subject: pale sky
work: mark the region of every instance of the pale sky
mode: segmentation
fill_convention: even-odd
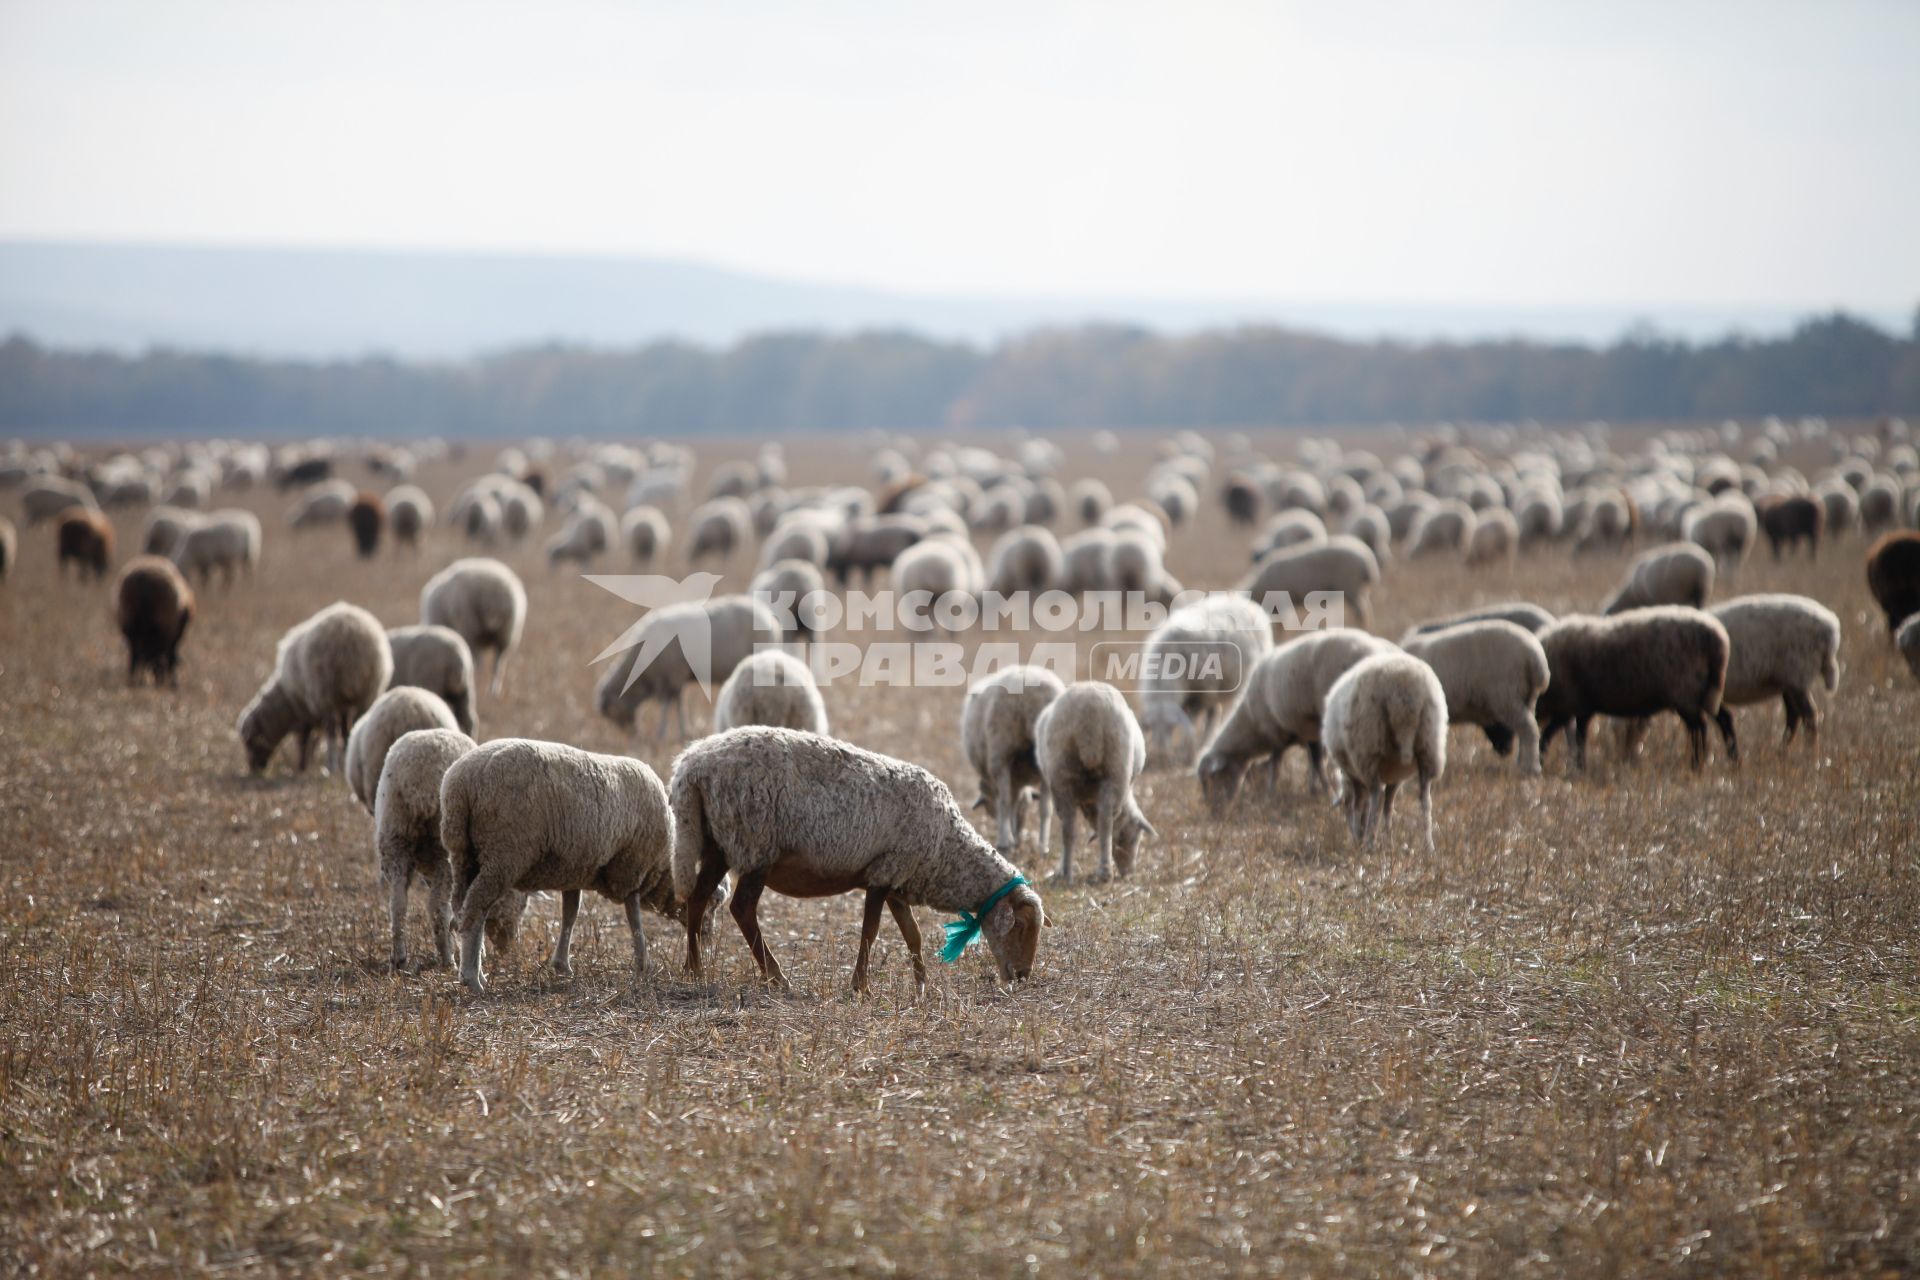
[[[1668,0],[1276,3],[752,2],[244,0],[0,0],[0,237],[528,250],[682,257],[783,276],[919,291],[1245,297],[1460,304],[1777,303],[1910,308],[1920,296],[1920,3],[1915,0]]]

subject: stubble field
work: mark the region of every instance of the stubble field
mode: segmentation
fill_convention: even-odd
[[[252,584],[202,590],[178,690],[128,689],[107,587],[57,579],[49,528],[22,529],[21,566],[0,588],[0,1265],[13,1274],[193,1269],[533,1273],[1159,1274],[1182,1262],[1204,1273],[1890,1273],[1920,1270],[1920,690],[1889,647],[1851,539],[1808,562],[1750,558],[1737,587],[1812,594],[1843,619],[1842,678],[1814,750],[1781,748],[1778,705],[1738,710],[1745,762],[1687,771],[1684,735],[1668,718],[1632,765],[1599,730],[1588,775],[1574,780],[1556,742],[1541,781],[1523,781],[1473,731],[1454,731],[1430,857],[1412,839],[1406,809],[1389,845],[1362,855],[1290,759],[1277,797],[1245,793],[1226,821],[1210,822],[1191,774],[1159,767],[1142,780],[1142,807],[1160,833],[1128,882],[1043,891],[1052,918],[1032,981],[1003,991],[980,956],[935,969],[922,999],[890,925],[877,943],[874,997],[848,994],[860,901],[764,899],[761,920],[795,990],[761,988],[739,936],[723,918],[705,984],[682,975],[678,930],[649,916],[656,975],[636,989],[619,909],[597,898],[583,906],[570,980],[546,969],[558,901],[539,898],[485,998],[468,997],[447,970],[391,974],[367,817],[337,777],[292,774],[284,751],[264,778],[249,778],[232,728],[286,628],[338,598],[365,605],[390,626],[416,621],[420,584],[464,548],[443,529],[419,555],[355,561],[344,528],[293,535],[278,494],[217,497],[262,513],[265,561]],[[593,712],[591,659],[635,617],[630,605],[543,562],[537,540],[504,556],[528,583],[531,616],[503,698],[479,697],[480,737],[527,736],[640,755],[666,778],[673,749],[631,739]],[[1625,561],[1555,551],[1494,571],[1394,562],[1375,598],[1379,633],[1480,602],[1527,597],[1559,613],[1603,598]],[[836,734],[931,767],[967,802],[975,790],[956,735],[962,690],[832,686],[824,693]],[[1244,570],[1246,539],[1213,503],[1172,544],[1168,567],[1189,587],[1229,586]],[[865,450],[849,440],[789,443],[793,481],[868,480]],[[1155,453],[1144,437],[1103,459],[1068,437],[1069,467],[1134,496]],[[421,477],[441,506],[493,450]],[[697,493],[711,464],[752,450],[703,444]],[[116,514],[123,559],[140,534],[136,512]],[[416,890],[409,950],[430,953]],[[745,586],[751,552],[729,564],[727,589]]]

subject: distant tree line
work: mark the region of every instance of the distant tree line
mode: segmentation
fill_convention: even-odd
[[[1112,325],[1041,331],[986,349],[898,332],[769,334],[720,351],[669,341],[627,351],[544,345],[455,363],[408,363],[382,358],[309,363],[157,349],[137,356],[49,349],[21,336],[0,343],[0,430],[98,434],[171,432],[626,436],[896,428],[1327,425],[1446,420],[1648,421],[1761,415],[1920,413],[1920,316],[1904,338],[1840,313],[1808,320],[1785,337],[1691,344],[1640,330],[1605,348],[1516,341],[1449,343],[1358,342],[1260,326],[1174,337]]]

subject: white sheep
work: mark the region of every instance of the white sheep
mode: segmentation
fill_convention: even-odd
[[[1422,509],[1414,520],[1407,537],[1406,555],[1410,560],[1437,553],[1462,554],[1467,551],[1479,518],[1471,506],[1457,499],[1446,499]]]
[[[1044,854],[1050,842],[1051,793],[1040,774],[1035,749],[1035,725],[1042,711],[1062,692],[1064,685],[1055,673],[1037,666],[1015,665],[975,682],[968,690],[961,709],[961,745],[980,779],[974,809],[984,809],[997,825],[996,847],[1003,855],[1014,856],[1021,840],[1024,796],[1029,787],[1036,790],[1038,846]]]
[[[1538,776],[1541,771],[1535,705],[1550,676],[1546,654],[1533,632],[1506,620],[1483,620],[1403,638],[1402,649],[1431,666],[1444,690],[1449,725],[1480,725],[1497,754],[1504,755],[1518,742],[1518,767],[1523,776]]]
[[[1301,636],[1263,656],[1247,675],[1245,693],[1195,765],[1204,795],[1217,815],[1225,811],[1236,795],[1245,770],[1256,758],[1268,760],[1270,788],[1287,751],[1295,745],[1304,745],[1309,752],[1308,789],[1317,793],[1323,785],[1322,718],[1327,692],[1350,667],[1367,657],[1398,650],[1391,642],[1356,629],[1338,628]]]
[[[777,561],[754,576],[748,593],[768,605],[783,622],[790,616],[793,621],[792,627],[784,627],[783,639],[789,641],[810,639],[825,631],[831,616],[831,597],[822,570],[812,562],[797,560]]]
[[[1464,612],[1419,623],[1406,633],[1401,642],[1404,647],[1408,638],[1470,623],[1489,620],[1507,621],[1536,634],[1555,620],[1552,613],[1534,604],[1517,601],[1478,607]]]
[[[1042,710],[1034,726],[1035,759],[1060,820],[1063,847],[1057,877],[1062,884],[1072,884],[1072,859],[1078,819],[1090,819],[1098,858],[1095,880],[1104,881],[1117,871],[1122,878],[1131,872],[1141,837],[1158,835],[1141,811],[1132,786],[1146,764],[1146,743],[1120,692],[1105,682],[1087,681],[1069,685]]]
[[[1273,552],[1301,545],[1318,545],[1326,542],[1329,534],[1323,519],[1312,511],[1302,508],[1293,508],[1278,512],[1270,519],[1252,545],[1252,559],[1256,561]]]
[[[29,527],[46,520],[53,519],[71,508],[98,510],[99,506],[92,492],[83,484],[55,475],[43,475],[35,478],[22,489],[20,497],[24,514]]]
[[[804,898],[866,889],[861,945],[853,976],[854,990],[867,990],[867,961],[883,907],[890,910],[910,951],[917,981],[924,985],[925,971],[912,905],[965,914],[983,931],[1004,982],[1025,979],[1032,969],[1046,916],[1037,893],[1021,881],[1016,868],[973,829],[945,784],[921,767],[828,738],[793,730],[751,727],[716,735],[689,747],[676,761],[670,786],[675,823],[674,878],[688,921],[687,969],[698,979],[702,969],[696,921],[729,871],[737,879],[730,909],[764,978],[784,984],[786,979],[760,933],[756,912],[762,889]]]
[[[485,992],[481,940],[482,926],[501,898],[512,892],[557,891],[562,895],[561,925],[551,962],[557,974],[570,974],[570,942],[582,891],[591,890],[623,905],[632,940],[636,978],[644,978],[649,964],[640,913],[643,905],[672,920],[680,916],[673,886],[674,823],[663,785],[648,765],[628,757],[593,753],[556,743],[507,738],[477,746],[447,767],[441,790],[441,837],[460,884],[461,978],[475,993]]]
[[[905,609],[909,597],[924,592],[928,600],[913,621],[925,620],[925,631],[937,627],[951,637],[955,632],[936,605],[945,597],[977,596],[983,587],[984,571],[970,543],[944,534],[921,540],[903,550],[893,562],[890,572],[893,589]]]
[[[1262,656],[1273,648],[1271,627],[1261,606],[1238,595],[1211,595],[1175,611],[1147,639],[1142,657],[1140,721],[1157,755],[1172,755],[1182,761],[1190,759],[1196,746],[1195,717],[1201,719],[1199,734],[1209,733],[1216,716],[1233,698]],[[1174,742],[1184,741],[1184,752],[1175,752]]]
[[[397,546],[417,547],[421,536],[434,526],[435,508],[430,496],[416,484],[400,484],[389,490],[384,497],[390,527]]]
[[[763,570],[782,560],[800,560],[824,566],[831,552],[832,536],[839,526],[838,518],[830,513],[814,510],[802,510],[787,514],[775,524],[760,552],[759,567]]]
[[[505,564],[493,558],[474,557],[457,560],[429,579],[420,596],[421,623],[448,627],[463,636],[477,664],[483,653],[492,653],[491,691],[496,698],[502,692],[505,665],[521,638],[527,610],[525,588],[516,574]]]
[[[224,585],[230,586],[237,575],[250,575],[259,562],[262,539],[261,524],[253,512],[237,509],[223,509],[210,513],[185,530],[174,545],[170,556],[182,572],[196,577],[204,584],[210,580],[214,570],[219,570]]]
[[[591,565],[596,558],[611,549],[619,535],[618,521],[609,507],[590,495],[579,494],[577,505],[561,530],[547,542],[545,549],[550,568],[568,560],[578,565]]]
[[[143,525],[140,544],[142,553],[171,558],[174,549],[187,532],[201,523],[202,517],[198,512],[179,507],[161,506],[152,509]]]
[[[1707,551],[1693,543],[1674,543],[1652,549],[1635,559],[1618,589],[1602,606],[1602,615],[1613,616],[1629,610],[1662,605],[1685,605],[1697,609],[1703,607],[1713,588],[1715,577],[1715,562]]]
[[[1491,507],[1480,512],[1469,538],[1465,562],[1471,567],[1504,563],[1510,568],[1516,558],[1519,544],[1519,527],[1514,515],[1503,507]]]
[[[1083,478],[1069,487],[1067,494],[1067,505],[1079,518],[1084,526],[1097,526],[1112,504],[1111,493],[1107,486],[1097,479]]]
[[[1752,502],[1742,493],[1734,489],[1688,511],[1682,526],[1682,538],[1703,548],[1713,559],[1720,575],[1730,582],[1756,541],[1758,522]]]
[[[237,730],[245,748],[251,773],[263,771],[279,743],[290,733],[298,735],[298,770],[308,767],[312,735],[319,730],[326,740],[326,765],[337,772],[339,754],[354,723],[386,688],[393,666],[385,631],[367,610],[342,602],[326,607],[288,631],[279,643],[273,672],[239,717]]]
[[[1390,825],[1393,796],[1402,782],[1417,778],[1426,850],[1434,853],[1431,789],[1446,767],[1447,698],[1434,671],[1411,655],[1387,653],[1365,658],[1346,672],[1328,694],[1323,722],[1324,747],[1342,785],[1339,798],[1346,808],[1350,832],[1356,843],[1368,848]]]
[[[790,654],[778,649],[757,652],[740,663],[727,678],[717,697],[714,710],[714,732],[749,725],[761,725],[797,729],[824,735],[829,733],[828,719],[821,693],[807,664]]]
[[[409,888],[415,874],[428,881],[429,921],[440,966],[454,964],[452,941],[454,869],[441,841],[440,792],[447,767],[476,746],[471,737],[451,729],[425,729],[405,734],[390,746],[377,786],[374,807],[374,840],[380,883],[386,894],[392,938],[390,965],[397,970],[406,965],[405,926]],[[513,941],[526,898],[512,891],[498,899],[485,918],[487,944],[503,952]]]
[[[665,559],[671,544],[671,530],[665,515],[654,506],[640,505],[629,509],[621,519],[621,540],[635,563],[643,567],[650,565],[657,559]]]
[[[1065,577],[1065,561],[1060,545],[1051,532],[1035,523],[1010,530],[996,541],[988,555],[987,589],[1004,597],[1011,597],[1019,593],[1039,594],[1058,586]]]
[[[715,498],[695,509],[689,519],[688,562],[696,565],[706,556],[716,556],[724,563],[748,543],[752,536],[751,511],[739,497],[723,496]]]
[[[1074,595],[1110,589],[1107,578],[1108,551],[1115,539],[1113,532],[1102,527],[1092,527],[1071,535],[1062,543],[1063,575],[1060,588]]]
[[[661,703],[655,739],[665,740],[669,710],[674,714],[682,741],[688,736],[684,714],[683,690],[698,680],[686,646],[705,647],[709,664],[706,680],[723,681],[760,646],[778,646],[783,635],[777,618],[766,604],[747,595],[727,595],[704,601],[689,602],[652,610],[625,638],[630,646],[617,657],[595,686],[595,706],[601,715],[638,733],[638,713],[648,701]],[[635,666],[644,657],[645,662],[635,674]]]
[[[1240,586],[1257,603],[1263,604],[1275,619],[1300,608],[1310,595],[1325,593],[1341,598],[1347,625],[1364,627],[1368,622],[1370,590],[1380,579],[1379,563],[1369,548],[1357,539],[1339,534],[1320,544],[1305,544],[1273,552],[1259,560]]]
[[[416,625],[389,629],[388,638],[393,660],[390,687],[410,686],[432,691],[446,703],[462,732],[472,736],[475,729],[473,664],[470,650],[463,637],[448,627],[432,625]]]
[[[1809,745],[1817,747],[1819,716],[1811,691],[1820,682],[1831,693],[1837,689],[1839,677],[1838,652],[1842,635],[1837,615],[1812,599],[1790,594],[1756,594],[1729,600],[1708,611],[1724,626],[1731,645],[1721,703],[1715,717],[1731,745],[1733,740],[1729,707],[1749,705],[1779,696],[1786,716],[1783,742],[1791,742],[1800,723],[1806,723]],[[1738,758],[1730,746],[1730,758]]]
[[[288,522],[293,529],[302,530],[345,522],[348,512],[358,497],[358,491],[351,482],[341,479],[332,479],[315,484],[307,489],[288,512]]]
[[[438,729],[458,730],[454,715],[440,696],[420,687],[404,686],[387,690],[356,722],[348,738],[345,755],[345,771],[350,793],[370,814],[374,811],[377,788],[389,749],[401,736],[415,730]]]

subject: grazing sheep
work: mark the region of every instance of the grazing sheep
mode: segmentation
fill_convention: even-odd
[[[679,915],[673,884],[674,821],[662,782],[646,764],[628,757],[593,753],[556,743],[509,738],[478,745],[448,766],[441,788],[441,839],[456,873],[460,893],[461,979],[474,993],[484,993],[481,936],[484,923],[501,899],[512,892],[559,891],[562,896],[561,926],[551,965],[561,975],[570,974],[570,942],[582,891],[591,890],[623,905],[632,940],[636,979],[646,976],[648,959],[640,912],[643,905],[672,920]]]
[[[1150,498],[1109,508],[1101,520],[1102,526],[1111,529],[1118,535],[1135,530],[1146,536],[1163,555],[1166,550],[1172,526],[1168,517]]]
[[[339,523],[345,520],[359,494],[352,484],[344,480],[329,480],[310,487],[288,512],[289,525],[296,531]]]
[[[1916,679],[1920,679],[1920,614],[1915,614],[1899,627],[1895,638],[1896,648],[1905,659]]]
[[[423,688],[408,686],[389,689],[379,697],[354,726],[347,741],[344,767],[350,793],[371,814],[375,808],[376,791],[389,749],[402,735],[415,730],[438,729],[455,730],[459,728],[451,710],[439,696]]]
[[[1563,505],[1557,491],[1528,490],[1517,497],[1515,513],[1519,549],[1525,550],[1558,539],[1565,525]]]
[[[1257,521],[1264,502],[1264,493],[1262,487],[1252,479],[1242,474],[1233,474],[1228,477],[1221,492],[1221,499],[1230,521],[1237,526],[1249,526]]]
[[[1469,538],[1466,559],[1467,566],[1472,567],[1504,563],[1510,567],[1516,558],[1519,544],[1519,528],[1515,517],[1503,507],[1492,507],[1480,512]]]
[[[223,587],[230,587],[237,575],[250,575],[259,562],[262,536],[259,520],[252,512],[236,509],[214,511],[187,531],[175,545],[171,557],[183,572],[197,577],[203,585],[209,583],[215,570],[220,572]]]
[[[648,701],[661,703],[655,739],[665,740],[669,710],[674,714],[682,741],[688,736],[684,714],[683,691],[698,680],[685,647],[689,644],[706,647],[710,665],[705,679],[724,682],[760,646],[778,646],[783,635],[778,620],[768,605],[747,595],[730,595],[654,609],[623,639],[629,643],[595,685],[595,706],[601,715],[638,733],[639,712]],[[636,674],[634,667],[643,657],[647,660]]]
[[[1322,786],[1322,713],[1328,692],[1346,670],[1364,658],[1397,650],[1391,642],[1355,629],[1339,628],[1302,636],[1262,657],[1248,675],[1246,692],[1195,765],[1203,793],[1216,816],[1225,812],[1235,797],[1246,769],[1256,758],[1268,760],[1270,790],[1286,752],[1294,745],[1305,745],[1309,753],[1308,788],[1316,793]]]
[[[1378,506],[1368,503],[1354,510],[1345,523],[1341,532],[1360,541],[1372,551],[1378,563],[1385,563],[1388,558],[1392,538],[1390,523],[1387,516]]]
[[[829,734],[828,719],[821,693],[807,664],[788,653],[776,649],[755,653],[741,662],[722,685],[714,707],[714,732],[755,725],[795,729],[823,735]]]
[[[1811,497],[1794,494],[1770,494],[1759,499],[1755,505],[1760,528],[1767,537],[1774,561],[1781,560],[1784,551],[1794,550],[1802,540],[1807,544],[1809,558],[1817,558],[1819,543],[1825,522],[1823,506]]]
[[[1586,509],[1574,550],[1575,557],[1593,552],[1621,550],[1632,542],[1638,525],[1638,513],[1635,504],[1624,492],[1615,491],[1593,495]]]
[[[1684,539],[1700,546],[1711,555],[1721,576],[1731,581],[1756,538],[1757,521],[1753,504],[1738,491],[1727,491],[1709,503],[1701,504],[1687,513],[1682,525]]]
[[[788,560],[774,563],[756,575],[750,584],[749,593],[773,609],[783,622],[790,616],[794,625],[783,629],[783,640],[790,641],[811,639],[825,630],[830,618],[831,599],[823,573],[818,566],[808,561]]]
[[[509,482],[502,485],[497,494],[500,514],[500,527],[508,539],[517,543],[523,540],[544,521],[544,505],[540,495],[541,473],[536,470],[529,470],[525,483]]]
[[[0,580],[4,580],[13,569],[17,559],[18,550],[18,534],[13,522],[0,515]]]
[[[1209,733],[1217,712],[1230,703],[1258,662],[1273,647],[1271,627],[1260,605],[1236,595],[1211,595],[1174,612],[1148,637],[1142,657],[1140,721],[1158,756],[1172,755],[1175,741],[1184,739],[1185,749],[1173,757],[1181,762],[1191,758],[1197,746],[1194,717],[1201,718],[1200,734]]]
[[[391,966],[398,971],[407,961],[404,935],[409,887],[416,874],[426,879],[429,889],[429,921],[440,966],[453,965],[452,928],[454,869],[441,839],[440,791],[448,767],[476,746],[465,733],[446,729],[423,729],[404,734],[391,745],[377,783],[374,810],[374,839],[380,882],[386,893],[392,934]],[[497,951],[506,951],[515,937],[527,896],[511,891],[498,898],[485,918],[486,943]]]
[[[1011,530],[996,541],[988,556],[987,589],[1006,598],[1020,593],[1037,595],[1053,588],[1064,580],[1065,560],[1060,545],[1051,532],[1040,526],[1030,524]]]
[[[393,667],[385,631],[367,610],[345,603],[333,603],[288,631],[279,642],[274,670],[239,718],[237,729],[246,751],[250,772],[262,773],[279,743],[290,733],[297,735],[299,771],[306,769],[313,735],[317,730],[325,736],[328,768],[338,771],[339,754],[354,724],[386,687]]]
[[[1861,530],[1870,537],[1898,525],[1901,518],[1901,486],[1898,478],[1876,473],[1859,492],[1858,513]]]
[[[970,543],[942,535],[921,540],[903,550],[893,564],[891,571],[892,587],[905,609],[908,597],[924,592],[928,601],[908,622],[916,630],[930,631],[937,627],[951,637],[955,633],[940,617],[936,604],[948,596],[977,596],[981,590],[984,573]]]
[[[1108,553],[1116,536],[1106,528],[1092,527],[1069,536],[1062,545],[1063,573],[1061,589],[1077,595],[1110,589],[1107,578]]]
[[[613,546],[618,535],[618,522],[609,507],[588,495],[582,495],[579,503],[563,528],[547,542],[545,550],[550,567],[556,567],[563,561],[570,561],[578,565],[587,566]]]
[[[634,562],[644,568],[657,559],[665,559],[671,544],[671,530],[665,515],[655,507],[643,505],[631,508],[621,519],[621,538]]]
[[[1481,726],[1497,755],[1505,755],[1519,742],[1518,765],[1522,776],[1538,776],[1541,771],[1535,705],[1549,678],[1549,663],[1534,631],[1505,620],[1483,620],[1403,638],[1402,649],[1431,666],[1444,689],[1448,724]]]
[[[759,564],[762,570],[782,560],[793,559],[820,565],[826,564],[831,548],[831,535],[837,527],[837,518],[822,512],[808,510],[791,513],[777,522],[761,549]]]
[[[1712,556],[1698,545],[1688,542],[1657,547],[1639,556],[1632,564],[1618,589],[1602,606],[1601,613],[1611,616],[1630,610],[1663,605],[1685,605],[1697,609],[1702,607],[1711,594],[1715,579],[1715,566]]]
[[[78,565],[78,577],[103,578],[108,571],[114,548],[115,534],[113,526],[103,513],[96,509],[74,508],[61,515],[57,531],[58,568],[63,579],[70,561]]]
[[[401,484],[388,491],[384,499],[388,520],[396,545],[417,549],[421,536],[434,525],[435,509],[431,499],[424,490],[413,484]]]
[[[893,566],[903,552],[930,533],[928,523],[916,515],[901,513],[892,515],[866,516],[848,521],[836,534],[825,567],[844,587],[857,571],[864,582],[870,582],[876,570]]]
[[[1426,663],[1411,655],[1387,653],[1365,658],[1343,674],[1327,696],[1323,728],[1325,748],[1341,783],[1340,798],[1346,809],[1350,832],[1356,844],[1369,848],[1390,826],[1392,803],[1399,784],[1412,778],[1418,781],[1426,851],[1435,852],[1430,789],[1444,772],[1448,716],[1446,695],[1437,676]]]
[[[1854,490],[1843,481],[1835,479],[1816,486],[1812,497],[1821,504],[1826,532],[1836,536],[1852,532],[1858,524],[1858,502]]]
[[[1127,529],[1119,532],[1107,546],[1107,561],[1104,578],[1107,589],[1131,593],[1145,593],[1164,576],[1162,549],[1151,536],[1138,529]]]
[[[1783,743],[1791,741],[1801,721],[1806,722],[1809,746],[1817,748],[1819,715],[1810,690],[1821,682],[1830,693],[1838,689],[1840,625],[1834,613],[1812,599],[1791,594],[1759,594],[1736,598],[1709,610],[1727,631],[1731,647],[1721,704],[1715,716],[1730,744],[1733,740],[1730,707],[1748,705],[1779,696],[1786,716]]]
[[[1038,795],[1038,845],[1043,854],[1049,846],[1051,794],[1040,774],[1035,749],[1035,725],[1041,713],[1063,691],[1063,683],[1053,672],[1039,667],[1019,665],[1004,669],[970,686],[961,709],[961,740],[968,758],[980,778],[974,809],[984,809],[997,825],[996,849],[1010,857],[1016,853],[1021,839],[1024,792],[1032,787]]]
[[[473,736],[476,723],[473,708],[474,679],[471,652],[465,640],[448,626],[415,625],[389,629],[388,636],[393,663],[390,687],[408,686],[427,690],[439,696],[453,714],[460,731]]]
[[[1408,631],[1401,641],[1403,648],[1409,638],[1471,623],[1489,620],[1499,620],[1509,622],[1536,634],[1554,621],[1554,615],[1542,607],[1526,602],[1511,602],[1480,607],[1461,613],[1419,623]]]
[[[1559,731],[1571,724],[1570,749],[1574,771],[1584,769],[1587,728],[1596,714],[1635,720],[1672,710],[1688,728],[1691,766],[1698,771],[1706,755],[1706,720],[1715,717],[1731,756],[1738,752],[1731,724],[1717,721],[1731,648],[1726,629],[1713,616],[1686,606],[1660,606],[1630,610],[1613,617],[1573,615],[1560,619],[1537,637],[1548,657],[1550,680],[1535,707],[1542,728],[1541,747],[1543,753]]]
[[[1379,565],[1371,550],[1357,539],[1337,534],[1322,544],[1310,544],[1276,551],[1258,561],[1240,587],[1256,602],[1262,604],[1276,621],[1285,618],[1312,594],[1325,593],[1341,597],[1348,625],[1364,627],[1368,622],[1370,589],[1380,580]]]
[[[1409,560],[1440,553],[1462,554],[1467,551],[1480,517],[1469,504],[1455,499],[1447,499],[1423,508],[1416,517],[1408,534],[1406,554]]]
[[[459,527],[468,541],[480,546],[491,547],[496,545],[504,538],[504,517],[498,498],[491,492],[482,492],[466,496],[455,503],[451,521]]]
[[[421,624],[446,626],[459,634],[467,643],[476,663],[485,651],[493,654],[490,686],[493,696],[499,696],[503,686],[505,665],[521,638],[527,607],[524,586],[513,571],[495,558],[473,557],[455,561],[427,581],[420,598]]]
[[[376,554],[380,538],[386,522],[386,511],[381,496],[369,492],[359,492],[347,512],[347,521],[353,537],[357,553],[363,559],[370,559]]]
[[[1078,515],[1084,526],[1097,526],[1112,505],[1111,493],[1105,484],[1095,479],[1087,478],[1075,482],[1068,490],[1067,501],[1069,508]]]
[[[98,505],[94,496],[83,484],[54,475],[42,475],[32,480],[21,492],[22,507],[29,528],[45,520],[53,519],[72,509],[97,510]]]
[[[1122,878],[1131,873],[1141,836],[1158,834],[1140,811],[1132,784],[1145,767],[1146,743],[1120,692],[1102,681],[1084,681],[1067,686],[1040,713],[1034,727],[1035,757],[1042,780],[1060,817],[1062,852],[1057,879],[1063,884],[1072,884],[1072,857],[1078,819],[1084,816],[1092,822],[1098,857],[1095,881],[1104,881],[1117,871]]]
[[[713,499],[694,510],[689,520],[688,562],[695,565],[708,556],[717,556],[723,563],[731,559],[752,537],[751,513],[744,501],[737,497],[722,496]]]
[[[170,557],[183,537],[202,522],[198,512],[176,507],[162,506],[154,509],[148,516],[144,524],[141,539],[141,554]]]
[[[1866,574],[1870,591],[1886,616],[1890,634],[1897,633],[1905,619],[1920,612],[1920,532],[1902,531],[1883,535],[1869,552],[1866,562]]]
[[[117,621],[128,648],[128,680],[135,683],[143,667],[152,673],[155,683],[177,684],[178,649],[195,611],[195,598],[187,582],[171,562],[158,556],[143,555],[130,560],[121,571],[116,590]]]
[[[912,905],[962,913],[972,929],[983,930],[1003,981],[1023,980],[1032,970],[1046,916],[1038,895],[970,824],[944,783],[918,766],[821,736],[785,729],[749,727],[710,737],[688,748],[675,763],[670,794],[678,837],[674,850],[674,882],[686,902],[688,971],[697,979],[703,974],[696,922],[728,872],[737,878],[730,909],[764,978],[784,985],[786,980],[760,933],[756,911],[764,888],[797,898],[867,890],[860,951],[853,973],[853,990],[866,992],[868,958],[883,906],[890,910],[908,947],[917,981],[924,987],[925,971]]]
[[[474,730],[474,657],[458,630],[436,626],[412,626],[408,628],[391,628],[385,639],[394,654],[394,674],[387,687],[411,687],[439,695],[462,732],[471,737]]]

